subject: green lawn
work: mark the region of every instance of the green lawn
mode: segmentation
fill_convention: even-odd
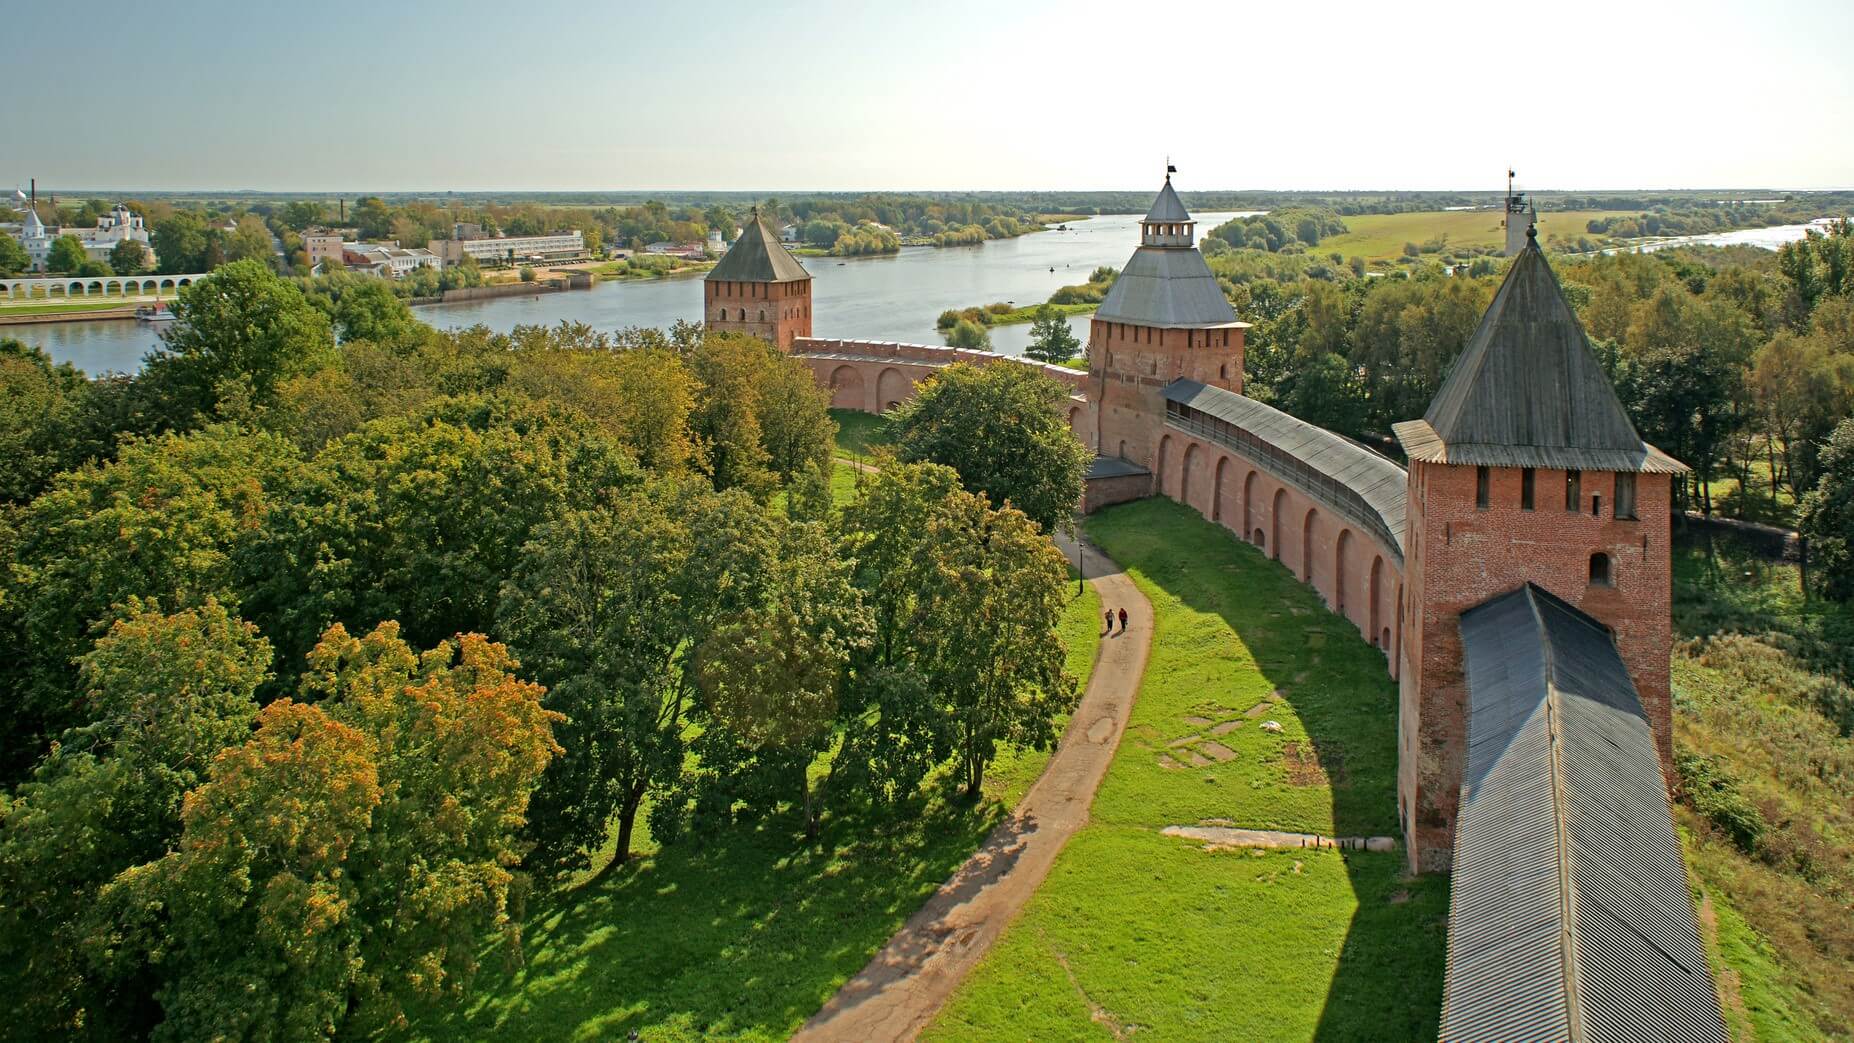
[[[1436,211],[1344,216],[1347,233],[1322,240],[1310,253],[1337,252],[1345,256],[1360,256],[1369,261],[1385,261],[1401,256],[1405,242],[1422,244],[1438,236],[1446,236],[1447,248],[1503,247],[1505,239],[1501,212],[1492,210]],[[1586,224],[1593,219],[1618,216],[1619,212],[1597,211],[1541,212],[1539,229],[1546,245],[1554,235],[1572,241],[1587,235]]]
[[[888,430],[888,422],[886,417],[857,410],[833,408],[829,410],[830,417],[839,425],[836,440],[837,454],[841,457],[867,457],[874,447],[888,444],[893,439]]]
[[[156,296],[100,296],[67,300],[60,298],[53,302],[48,302],[42,298],[33,299],[38,303],[16,303],[0,301],[0,317],[110,310],[126,308],[156,301]],[[168,296],[160,299],[171,301],[174,296],[170,290]]]
[[[927,1039],[1105,1039],[1128,1033],[1159,1040],[1434,1039],[1439,1017],[1447,904],[1445,878],[1405,879],[1402,854],[1288,850],[1206,852],[1194,843],[1158,834],[1165,825],[1211,822],[1346,835],[1397,834],[1395,790],[1395,692],[1378,653],[1277,563],[1169,500],[1149,500],[1107,510],[1088,519],[1087,533],[1125,568],[1153,605],[1156,638],[1128,730],[1093,805],[1090,824],[1070,842],[1038,894],[930,1028]],[[1260,730],[1267,719],[1283,725],[1278,735]]]
[[[1041,770],[1048,753],[1005,753],[986,780],[986,798],[975,807],[946,799],[954,784],[936,778],[917,802],[885,813],[857,812],[827,818],[819,844],[804,846],[795,817],[782,816],[748,829],[658,849],[640,823],[639,857],[631,867],[563,895],[539,897],[532,903],[523,930],[524,960],[510,967],[500,951],[489,952],[468,1000],[459,1008],[416,1012],[406,1040],[621,1040],[634,1028],[651,1043],[713,1039],[768,1041],[785,1039],[867,961],[968,856]],[[1098,642],[1099,602],[1091,590],[1071,600],[1061,626],[1071,672],[1085,684]]]

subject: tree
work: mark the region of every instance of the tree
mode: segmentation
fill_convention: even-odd
[[[616,818],[617,840],[611,868],[628,860],[637,812],[648,794],[665,790],[679,779],[695,690],[690,660],[724,621],[758,599],[777,549],[772,521],[743,493],[716,494],[699,483],[660,480],[613,497],[599,508],[566,512],[534,533],[504,588],[499,624],[537,678],[550,686],[549,705],[567,716],[561,735],[566,754],[551,766],[536,796],[531,863],[549,878],[585,865],[591,853],[601,850]],[[655,828],[659,840],[673,837],[680,812],[660,798]]]
[[[141,274],[149,267],[150,257],[146,245],[136,239],[123,239],[110,251],[109,264],[115,273],[127,275]]]
[[[195,210],[177,210],[158,220],[151,223],[151,241],[158,259],[158,271],[163,274],[197,273],[210,270],[207,266],[208,239],[205,218]]]
[[[0,893],[0,946],[13,957],[0,965],[0,985],[16,998],[10,1031],[45,1038],[75,1034],[101,1039],[144,1036],[149,1019],[141,966],[102,974],[85,952],[86,939],[107,935],[110,925],[93,914],[99,891],[116,873],[161,857],[179,834],[183,795],[205,780],[207,767],[222,749],[245,742],[258,707],[253,694],[269,673],[270,647],[255,631],[210,598],[201,606],[168,616],[136,603],[79,663],[80,686],[86,718],[0,810]]]
[[[187,797],[178,847],[160,859],[121,873],[103,892],[101,906],[120,926],[119,952],[160,955],[157,1040],[365,1035],[405,1026],[404,1008],[414,1000],[456,999],[472,977],[485,934],[518,947],[520,831],[535,784],[558,749],[551,734],[559,716],[541,707],[541,686],[518,680],[506,649],[470,633],[420,654],[388,622],[359,640],[333,627],[312,655],[303,694],[315,703],[281,699],[262,710],[252,739],[217,756],[209,780]]]
[[[62,235],[53,240],[47,256],[46,269],[53,272],[77,273],[89,259],[83,241],[75,235]]]
[[[985,327],[969,319],[961,318],[946,334],[947,345],[951,347],[972,350],[990,350],[991,344],[989,334]]]
[[[10,234],[0,231],[0,276],[11,277],[26,271],[31,267],[31,257],[22,245]]]
[[[891,413],[899,457],[905,461],[930,461],[954,468],[966,489],[985,494],[995,506],[1014,505],[1048,532],[1069,521],[1080,502],[1089,454],[1067,426],[1068,388],[1028,366],[1002,361],[985,366],[957,365],[941,371]]]
[[[1621,357],[1616,383],[1618,395],[1630,413],[1644,439],[1687,463],[1700,486],[1699,507],[1710,515],[1712,503],[1705,491],[1716,473],[1731,436],[1746,418],[1735,406],[1742,396],[1744,376],[1741,363],[1720,352],[1685,346],[1672,346]],[[1684,506],[1688,497],[1677,487],[1676,506]]]
[[[841,757],[856,753],[879,794],[897,778],[910,787],[925,775],[924,750],[935,760],[954,753],[968,795],[977,796],[985,768],[1001,743],[1045,748],[1054,738],[1053,716],[1072,707],[1074,682],[1062,673],[1063,649],[1054,629],[1062,611],[1068,574],[1062,555],[1019,510],[991,508],[982,497],[959,489],[955,473],[935,464],[890,464],[873,476],[860,499],[845,510],[845,552],[857,560],[855,579],[872,613],[874,634],[867,653],[856,660]]]
[[[1025,351],[1026,357],[1046,363],[1065,363],[1076,356],[1080,349],[1080,341],[1071,330],[1066,316],[1057,311],[1054,307],[1046,304],[1038,309],[1031,331],[1031,342]]]
[[[247,613],[278,646],[284,675],[292,674],[324,629],[336,621],[358,629],[381,619],[396,619],[412,642],[430,645],[458,632],[490,632],[495,626],[499,591],[536,526],[574,501],[592,501],[637,480],[636,470],[582,419],[544,405],[501,398],[462,398],[437,401],[416,415],[380,419],[326,446],[302,473],[283,504],[256,529],[238,562]]]
[[[807,470],[830,467],[838,425],[829,417],[830,391],[820,386],[806,363],[777,352],[769,352],[765,357],[765,368],[756,383],[754,405],[769,468],[783,486]]]
[[[718,492],[739,487],[760,498],[768,494],[774,483],[757,407],[758,381],[775,349],[765,342],[749,336],[723,333],[705,335],[690,356],[690,366],[702,386],[690,422],[691,431],[705,448],[704,469]]]
[[[41,752],[44,740],[84,718],[73,666],[95,638],[126,613],[133,599],[171,613],[215,599],[230,605],[238,600],[232,555],[263,521],[299,467],[294,449],[281,438],[214,426],[192,434],[126,441],[115,461],[65,474],[19,515],[5,597],[16,655],[1,669],[9,693],[5,751],[9,778]]]
[[[54,475],[72,468],[108,448],[86,429],[86,407],[91,383],[67,362],[54,365],[44,352],[9,338],[0,338],[0,502],[22,505],[46,490]]]
[[[224,244],[225,261],[233,262],[249,260],[262,262],[268,266],[275,255],[275,243],[271,233],[262,220],[254,215],[246,215],[239,219],[234,230],[226,238]]]
[[[1808,540],[1810,560],[1816,565],[1817,583],[1826,596],[1843,601],[1854,599],[1854,418],[1847,418],[1837,425],[1820,457],[1820,477],[1815,487],[1802,500],[1800,512],[1800,530]]]
[[[274,403],[277,385],[288,378],[332,364],[338,358],[328,319],[305,299],[301,291],[255,260],[232,263],[182,290],[173,308],[177,320],[163,335],[163,347],[145,361],[143,378],[156,389],[169,423],[183,427],[198,423],[198,418],[267,407]]]
[[[841,690],[852,654],[870,644],[871,621],[850,581],[850,563],[837,558],[821,523],[795,523],[784,526],[779,555],[760,599],[723,618],[697,651],[695,670],[711,723],[694,742],[701,771],[695,783],[697,807],[773,806],[789,800],[801,810],[807,840],[818,838],[825,795],[836,775],[834,768],[814,790],[810,776],[813,762],[835,744],[842,715]]]

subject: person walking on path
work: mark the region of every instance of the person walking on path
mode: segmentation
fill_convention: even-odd
[[[1118,610],[1118,615],[1120,627],[1120,632],[1124,633],[1126,629],[1128,620],[1128,613],[1124,606]]]
[[[1104,616],[1106,627],[1104,635],[1113,633],[1115,619],[1113,610],[1110,608],[1104,612]]]

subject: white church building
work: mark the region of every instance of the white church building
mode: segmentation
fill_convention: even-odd
[[[142,217],[132,212],[122,203],[115,204],[109,214],[99,217],[95,228],[63,227],[48,229],[39,218],[36,208],[36,199],[16,190],[15,194],[24,212],[17,236],[30,258],[30,271],[44,271],[55,239],[68,235],[78,238],[85,248],[87,259],[107,262],[112,251],[124,240],[138,241],[148,248],[151,262],[154,256],[149,235]]]

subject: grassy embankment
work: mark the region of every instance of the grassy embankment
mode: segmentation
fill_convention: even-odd
[[[1491,210],[1435,211],[1345,216],[1343,220],[1349,231],[1323,240],[1308,252],[1315,253],[1337,252],[1346,257],[1359,256],[1370,262],[1384,262],[1402,256],[1406,242],[1421,245],[1441,238],[1446,249],[1499,248],[1506,242],[1501,213]],[[1548,211],[1540,213],[1540,233],[1546,246],[1552,246],[1554,237],[1572,243],[1582,236],[1594,241],[1602,237],[1589,235],[1585,228],[1589,220],[1619,216],[1617,211]]]
[[[1854,666],[1854,608],[1802,598],[1796,567],[1762,562],[1720,539],[1709,556],[1701,540],[1683,540],[1676,549],[1674,617],[1677,644],[1673,662],[1676,754],[1686,795],[1676,810],[1701,904],[1701,918],[1734,1039],[1769,1043],[1854,1037],[1854,833],[1854,693],[1844,684]]]
[[[785,814],[759,825],[659,849],[640,823],[639,859],[607,880],[534,900],[525,918],[523,963],[510,967],[498,952],[485,953],[484,968],[462,1009],[423,1012],[403,1038],[426,1040],[479,1039],[551,1041],[623,1039],[632,1028],[653,1043],[681,1043],[705,1039],[784,1040],[862,966],[973,850],[1040,772],[1049,754],[1031,751],[1001,755],[986,778],[986,798],[976,807],[951,799],[957,784],[943,777],[932,780],[914,803],[882,813],[858,809],[827,817],[819,843],[805,846],[796,818]],[[1085,684],[1098,644],[1099,601],[1091,589],[1070,601],[1060,626],[1069,671]],[[881,438],[879,418],[859,415],[838,438],[840,454],[864,453]],[[854,494],[853,467],[838,465],[838,500]]]
[[[0,299],[0,317],[8,317],[94,311],[131,310],[137,306],[153,303],[158,300],[171,302],[176,295],[171,291],[164,296],[98,296],[66,301],[61,298],[54,302],[48,302],[43,298],[34,298],[35,303],[17,302]]]
[[[1303,850],[1205,852],[1199,844],[1158,834],[1166,825],[1213,823],[1347,835],[1396,835],[1396,694],[1379,654],[1276,562],[1169,500],[1150,500],[1106,510],[1088,520],[1087,533],[1124,567],[1153,604],[1156,638],[1129,728],[1091,810],[1091,823],[1072,839],[1040,891],[926,1034],[932,1040],[1013,1039],[1434,1039],[1439,1015],[1447,902],[1445,878],[1405,879],[1402,854]],[[1281,722],[1278,735],[1260,729],[1266,719]]]

